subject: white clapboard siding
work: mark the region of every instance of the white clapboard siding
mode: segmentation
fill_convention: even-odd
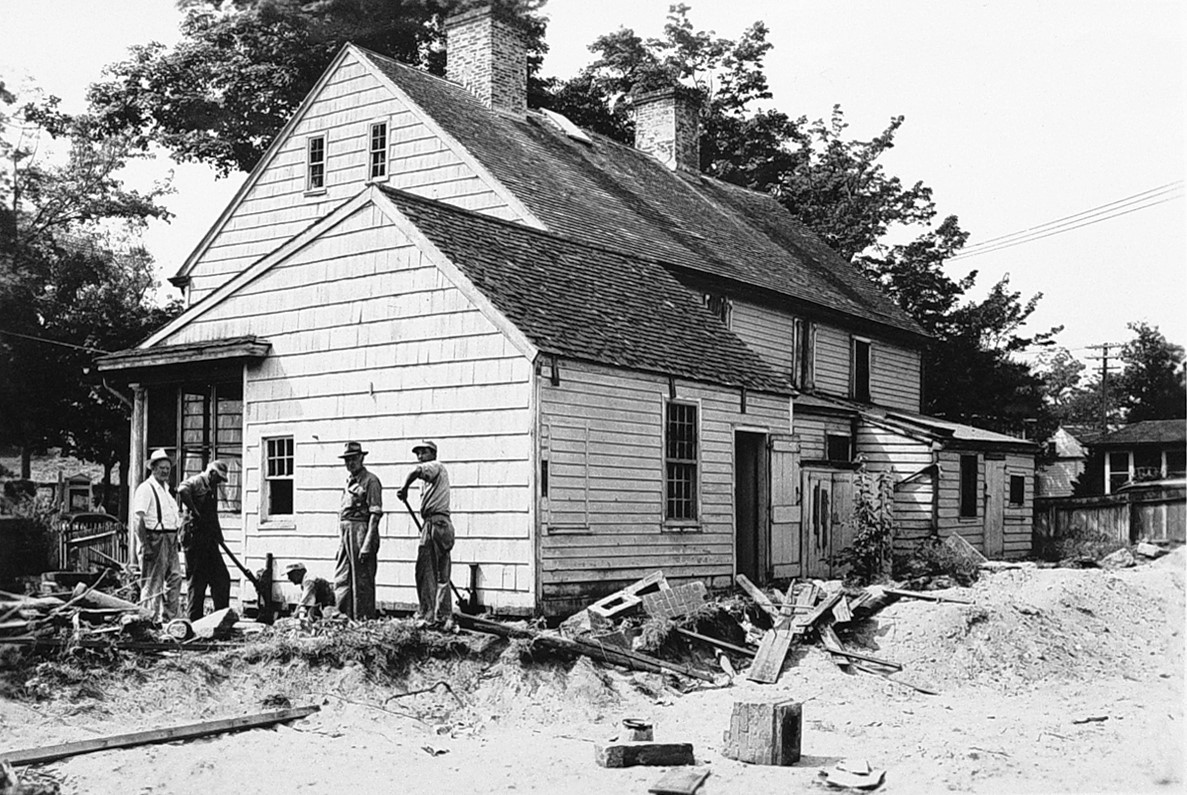
[[[933,455],[930,444],[885,428],[865,424],[858,427],[857,450],[864,458],[870,471],[890,473],[896,484],[933,463]],[[899,545],[930,535],[934,527],[933,502],[935,492],[934,477],[929,474],[896,487],[894,506],[895,540]]]
[[[819,461],[826,459],[826,435],[852,436],[852,423],[848,418],[829,415],[814,414],[796,408],[794,420],[794,434],[799,439],[801,459],[805,461]]]
[[[938,455],[941,472],[939,484],[938,515],[938,532],[941,537],[946,537],[954,532],[959,534],[967,541],[979,550],[984,550],[984,519],[982,507],[982,501],[978,498],[978,515],[974,517],[960,517],[960,460],[962,454],[975,454],[975,450],[960,450],[944,449]],[[977,494],[982,495],[984,490],[985,464],[983,454],[978,456]]]
[[[468,587],[470,563],[479,563],[483,603],[499,608],[526,610],[534,605],[531,493],[532,367],[502,333],[369,204],[175,333],[165,341],[178,344],[253,333],[273,344],[267,359],[247,369],[245,392],[244,535],[248,565],[258,568],[269,551],[281,561],[303,560],[313,572],[331,579],[338,538],[337,509],[347,474],[338,456],[347,440],[359,440],[369,452],[366,463],[384,485],[383,543],[379,554],[378,599],[389,604],[416,604],[413,576],[417,532],[395,492],[415,462],[411,446],[425,437],[434,439],[451,474],[453,518],[458,538],[453,554],[455,585]],[[278,522],[262,522],[264,438],[292,435],[295,447],[294,516]]]
[[[370,124],[374,121],[388,120],[388,185],[469,209],[516,221],[517,217],[499,195],[384,85],[353,55],[348,54],[276,151],[190,271],[189,301],[191,305],[259,258],[272,251],[366,187]],[[324,192],[308,196],[305,191],[307,137],[319,134],[326,135],[326,186]]]
[[[1017,454],[1007,454],[1005,465],[1005,486],[1007,493],[1004,503],[1004,558],[1026,557],[1033,552],[1033,513],[1035,477],[1035,460],[1033,455]],[[1007,497],[1011,475],[1021,477],[1024,485],[1024,498],[1021,505],[1012,505]]]
[[[746,414],[740,412],[740,390],[677,380],[677,398],[699,404],[699,525],[688,530],[664,526],[663,416],[669,385],[666,378],[565,361],[560,366],[560,385],[541,385],[541,456],[549,461],[549,497],[543,500],[541,550],[543,597],[546,603],[580,598],[581,594],[605,592],[661,568],[670,579],[700,578],[712,584],[728,584],[733,573],[733,459],[734,429],[739,426],[775,433],[788,433],[788,397],[749,393]]]
[[[779,373],[790,375],[794,350],[794,315],[766,306],[737,300],[733,302],[730,316],[730,328],[750,347],[767,361]]]
[[[871,343],[871,374],[870,378],[871,400],[879,405],[916,412],[921,409],[921,385],[922,365],[920,352],[876,339]]]

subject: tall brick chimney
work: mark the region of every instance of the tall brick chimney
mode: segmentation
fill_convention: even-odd
[[[521,117],[527,114],[527,51],[521,32],[488,5],[450,16],[445,22],[447,41],[447,77],[465,87],[492,109]]]
[[[700,97],[696,91],[680,85],[634,94],[635,130],[635,147],[654,156],[672,170],[700,171],[699,121]]]

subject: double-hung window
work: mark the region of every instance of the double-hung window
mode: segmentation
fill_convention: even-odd
[[[325,189],[326,166],[326,135],[315,135],[307,138],[307,169],[306,192],[317,192]]]
[[[264,469],[262,503],[263,517],[265,521],[276,521],[290,519],[294,512],[294,441],[292,436],[264,439]]]
[[[369,131],[368,181],[379,181],[387,178],[387,163],[388,129],[386,121],[370,123]]]
[[[698,457],[699,451],[697,405],[672,401],[666,404],[665,441],[665,520],[673,522],[695,522],[698,515],[697,495],[698,491]]]

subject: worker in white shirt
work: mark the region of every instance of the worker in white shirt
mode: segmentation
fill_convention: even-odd
[[[151,454],[148,463],[151,475],[136,488],[132,501],[133,525],[139,543],[142,583],[141,594],[142,604],[159,623],[180,617],[180,586],[182,581],[177,534],[181,523],[179,507],[169,490],[169,477],[173,463],[164,449],[158,449]]]

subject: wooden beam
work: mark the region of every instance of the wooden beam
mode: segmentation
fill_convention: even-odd
[[[767,595],[756,586],[743,574],[740,573],[736,575],[736,582],[762,609],[768,613],[777,625],[782,619],[781,612],[775,606]]]
[[[675,631],[679,634],[689,638],[703,642],[721,649],[752,658],[756,655],[756,651],[748,648],[737,646],[713,637],[700,634],[692,631],[677,627]]]
[[[962,599],[957,597],[943,596],[928,593],[899,589],[885,588],[884,592],[891,595],[937,602],[947,602],[961,604],[974,604],[971,600]]]
[[[319,710],[317,705],[302,707],[151,730],[116,735],[38,748],[0,752],[0,758],[14,765],[27,765],[44,763],[90,752],[196,738],[235,731],[273,725],[305,717]]]

